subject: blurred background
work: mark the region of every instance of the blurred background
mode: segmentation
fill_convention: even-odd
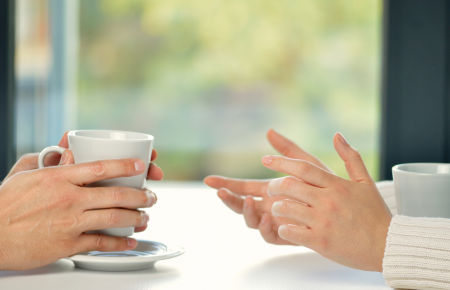
[[[167,0],[161,1],[130,0],[17,0],[16,70],[18,83],[17,130],[18,156],[56,144],[67,129],[112,129],[142,132],[154,135],[159,157],[156,163],[165,170],[165,180],[200,180],[210,173],[243,178],[270,178],[278,175],[260,165],[262,156],[275,153],[266,140],[266,130],[273,128],[320,158],[341,176],[347,177],[343,164],[332,145],[333,134],[339,131],[360,151],[372,176],[378,180],[378,157],[380,110],[381,25],[382,0],[215,0]]]

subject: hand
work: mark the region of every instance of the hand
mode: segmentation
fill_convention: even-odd
[[[274,197],[287,197],[272,204],[272,212],[274,216],[295,220],[295,223],[287,223],[279,227],[278,233],[281,238],[294,244],[305,246],[338,263],[357,269],[372,271],[382,271],[382,265],[388,229],[392,217],[374,182],[370,176],[358,151],[348,144],[341,134],[337,133],[333,140],[336,151],[344,162],[351,180],[344,179],[330,173],[307,161],[275,156],[265,156],[262,161],[264,165],[270,169],[292,175],[272,180],[268,186],[268,193]]]
[[[15,174],[19,172],[31,170],[38,169],[38,158],[40,153],[30,153],[22,156],[16,163],[11,170],[7,176],[3,181],[3,183]],[[47,167],[48,166],[67,165],[74,164],[74,160],[72,152],[70,150],[66,150],[62,157],[59,153],[51,153],[47,155],[44,161],[44,165]],[[162,169],[152,162],[157,159],[158,154],[156,150],[153,148],[151,159],[152,163],[150,164],[149,169],[147,175],[147,179],[156,180],[162,180],[164,176]],[[65,148],[69,148],[67,133],[67,131],[63,136],[58,145],[60,147]],[[135,232],[141,232],[146,230],[147,225],[143,226],[135,227]]]
[[[272,197],[267,194],[267,186],[271,180],[250,180],[234,179],[218,176],[209,176],[203,181],[209,186],[218,190],[218,196],[230,209],[239,214],[243,214],[247,226],[254,229],[258,229],[266,242],[280,245],[293,244],[279,237],[278,232],[278,227],[283,224],[290,223],[302,225],[294,220],[277,217],[274,217],[271,213],[272,204],[277,201],[286,198],[282,196]],[[333,172],[324,163],[314,156],[302,149],[294,143],[273,130],[269,130],[267,134],[268,141],[277,151],[286,156],[292,158],[305,160],[329,172]]]
[[[149,191],[120,187],[83,187],[87,184],[106,179],[139,175],[145,170],[145,163],[138,159],[100,161],[67,166],[51,167],[38,170],[24,171],[11,176],[0,188],[0,204],[2,209],[0,213],[0,270],[24,270],[41,266],[80,252],[91,251],[119,251],[130,250],[136,247],[137,243],[136,239],[107,236],[100,234],[86,234],[85,232],[102,229],[120,227],[137,227],[146,225],[149,219],[146,213],[133,209],[149,207],[155,203],[157,197]]]
[[[9,173],[3,181],[4,182],[13,175],[19,172],[36,169],[38,169],[38,158],[40,153],[30,153],[24,155],[18,160]],[[44,163],[45,166],[52,166],[73,164],[74,163],[72,154],[63,157],[57,153],[51,153],[46,156]],[[157,151],[153,148],[151,159],[152,163],[150,165],[147,176],[147,179],[156,180],[162,180],[164,175],[162,169],[152,162],[158,157]],[[67,135],[68,132],[66,132],[58,144],[59,147],[65,148],[69,147]]]

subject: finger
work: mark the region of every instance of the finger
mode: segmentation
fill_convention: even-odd
[[[89,210],[84,212],[81,218],[83,222],[82,224],[83,231],[88,231],[106,229],[112,228],[131,227],[138,227],[145,226],[149,220],[149,216],[147,212],[141,211],[124,209],[116,208],[111,209]]]
[[[293,245],[293,244],[280,238],[278,234],[278,230],[273,223],[271,216],[268,213],[264,213],[261,218],[261,220],[259,226],[259,230],[261,235],[266,242],[271,244],[282,245]]]
[[[298,245],[304,246],[311,249],[315,249],[314,243],[314,239],[313,234],[311,229],[309,229],[305,226],[292,225],[281,225],[278,230],[278,234],[282,239],[292,243]]]
[[[281,172],[297,177],[306,182],[313,185],[320,187],[326,187],[330,185],[338,177],[311,163],[303,160],[298,160],[285,157],[277,156],[266,156],[262,158],[262,163],[268,168],[276,171]]]
[[[143,225],[145,226],[135,227],[135,231],[133,232],[142,232],[146,230],[148,225]]]
[[[153,161],[157,159],[158,155],[157,151],[155,150],[157,149],[152,149],[151,161]]]
[[[267,138],[269,142],[273,147],[276,150],[283,155],[290,158],[308,160],[306,159],[312,156],[293,142],[285,137],[274,130],[270,129],[267,133]]]
[[[246,224],[249,228],[258,229],[260,221],[260,217],[257,213],[255,207],[255,202],[252,196],[247,196],[244,200],[243,213]]]
[[[114,237],[101,234],[89,234],[83,233],[79,238],[77,253],[82,252],[97,251],[110,252],[132,250],[137,246],[137,242],[135,239],[126,237]]]
[[[151,163],[149,167],[148,173],[147,176],[147,180],[162,180],[164,176],[164,174],[161,168],[154,163]]]
[[[156,203],[156,195],[150,190],[146,188],[141,190],[132,188],[120,187],[88,187],[84,189],[87,191],[86,198],[83,198],[84,202],[83,206],[84,206],[83,210],[115,208],[126,208],[130,209],[143,208],[148,208],[152,206]]]
[[[44,165],[47,166],[55,166],[59,164],[60,164],[61,154],[57,153],[51,153],[47,155],[44,160]],[[69,131],[68,131],[64,133],[64,134],[60,141],[59,140],[58,146],[63,148],[67,148],[69,147],[67,134],[68,134]]]
[[[314,221],[313,214],[313,210],[308,206],[292,200],[283,200],[275,202],[272,206],[272,212],[273,216],[277,217],[281,217],[291,219],[307,226],[311,227]]]
[[[136,159],[121,159],[119,160],[105,160],[83,163],[55,168],[53,169],[62,171],[61,172],[66,178],[68,180],[74,184],[82,186],[98,181],[113,178],[134,176],[141,174],[145,171],[145,164],[142,160]]]
[[[240,179],[228,178],[221,176],[216,176],[212,175],[205,178],[204,181],[205,184],[215,189],[226,188],[236,194],[243,196],[251,195],[252,196],[260,196],[258,197],[264,196],[267,191],[267,185],[270,180],[256,180]]]
[[[374,182],[370,176],[360,154],[357,150],[348,144],[348,143],[341,133],[336,133],[334,136],[333,141],[335,149],[341,158],[345,163],[346,169],[348,173],[351,180],[356,182],[360,182],[368,184],[373,184]]]
[[[321,168],[331,172],[333,171],[320,160],[300,147],[290,140],[285,137],[274,130],[270,129],[267,133],[267,138],[272,147],[284,156],[295,159],[300,159],[305,160],[314,164]]]
[[[320,194],[319,190],[320,189],[316,187],[290,176],[287,177],[277,178],[270,181],[268,185],[268,189],[267,191],[270,196],[280,196],[280,195],[292,197],[294,199],[302,202],[312,206],[317,204],[317,195]]]
[[[74,158],[73,154],[71,150],[67,149],[68,150],[64,150],[63,154],[61,156],[59,165],[69,165],[74,164]]]
[[[223,188],[218,190],[217,194],[224,204],[236,213],[241,214],[243,213],[243,207],[244,201],[242,197],[234,195],[234,194],[227,189]]]

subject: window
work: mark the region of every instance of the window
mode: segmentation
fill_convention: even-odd
[[[323,160],[341,176],[348,176],[332,144],[332,135],[338,130],[361,152],[371,174],[376,180],[378,172],[379,82],[381,51],[381,0],[326,0],[290,1],[249,0],[241,1],[167,0],[163,1],[87,0],[67,1],[65,5],[55,6],[57,1],[20,0],[18,7],[18,44],[17,69],[19,85],[18,128],[17,140],[18,154],[40,150],[47,145],[54,145],[66,129],[114,129],[135,131],[152,134],[160,156],[157,163],[164,169],[168,180],[200,180],[209,173],[246,178],[269,178],[277,175],[261,166],[261,156],[275,153],[264,138],[268,128],[274,128]]]

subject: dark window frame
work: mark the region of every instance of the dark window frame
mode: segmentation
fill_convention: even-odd
[[[16,160],[15,133],[15,73],[14,69],[15,53],[15,0],[4,0],[0,2],[0,39],[3,43],[0,47],[0,182],[5,177]]]
[[[382,85],[382,109],[380,171],[380,180],[392,179],[392,166],[403,163],[422,162],[428,162],[449,163],[450,146],[449,85],[450,75],[449,71],[450,51],[449,47],[450,35],[450,0],[436,0],[432,1],[416,0],[385,0],[384,6],[383,56]]]

